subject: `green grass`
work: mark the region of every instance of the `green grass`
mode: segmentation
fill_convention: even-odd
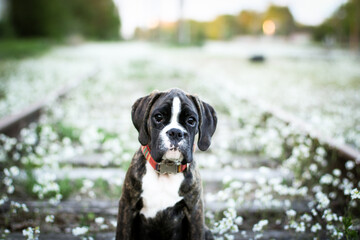
[[[49,40],[43,39],[7,39],[5,40],[0,40],[0,60],[13,59],[21,59],[21,58],[37,56],[42,54],[49,50],[54,44],[54,42]]]

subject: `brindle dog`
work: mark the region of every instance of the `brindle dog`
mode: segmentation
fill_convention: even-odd
[[[208,149],[211,143],[211,138],[215,131],[217,123],[216,113],[211,105],[199,100],[196,96],[187,94],[180,89],[172,89],[166,92],[154,92],[137,100],[132,107],[132,121],[139,133],[138,139],[142,146],[135,154],[127,172],[119,205],[116,240],[208,240],[214,238],[204,223],[204,213],[201,181],[198,169],[193,158],[195,135],[199,134],[197,145],[200,150],[204,151]]]

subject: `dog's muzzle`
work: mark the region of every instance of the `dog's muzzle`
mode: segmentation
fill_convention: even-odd
[[[162,158],[165,161],[175,162],[180,162],[182,161],[184,157],[182,153],[180,152],[179,148],[176,148],[174,147],[165,152],[165,153]]]
[[[157,163],[151,156],[150,150],[148,146],[141,146],[141,149],[146,159],[154,169],[157,172],[161,174],[174,174],[179,173],[185,171],[189,164],[181,164],[181,162],[179,161],[164,160],[160,163]]]

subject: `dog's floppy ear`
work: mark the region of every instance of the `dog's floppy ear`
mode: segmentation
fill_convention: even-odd
[[[199,122],[198,129],[199,131],[198,146],[201,151],[204,151],[208,149],[211,144],[211,138],[215,131],[217,123],[217,118],[216,113],[212,106],[202,101],[196,96],[190,95],[189,97],[191,98],[195,105],[197,109],[199,116]]]
[[[156,91],[155,91],[151,93],[151,94],[144,97],[140,98],[133,104],[132,109],[132,121],[136,129],[138,130],[139,134],[138,139],[140,143],[144,146],[148,144],[150,140],[150,136],[148,132],[148,128],[147,125],[149,115],[151,108],[154,103],[162,94],[162,92]]]

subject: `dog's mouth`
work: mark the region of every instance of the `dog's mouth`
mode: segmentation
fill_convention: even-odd
[[[182,153],[180,152],[179,148],[177,148],[173,147],[166,151],[162,158],[163,161],[166,162],[180,162],[182,161],[184,157]]]

